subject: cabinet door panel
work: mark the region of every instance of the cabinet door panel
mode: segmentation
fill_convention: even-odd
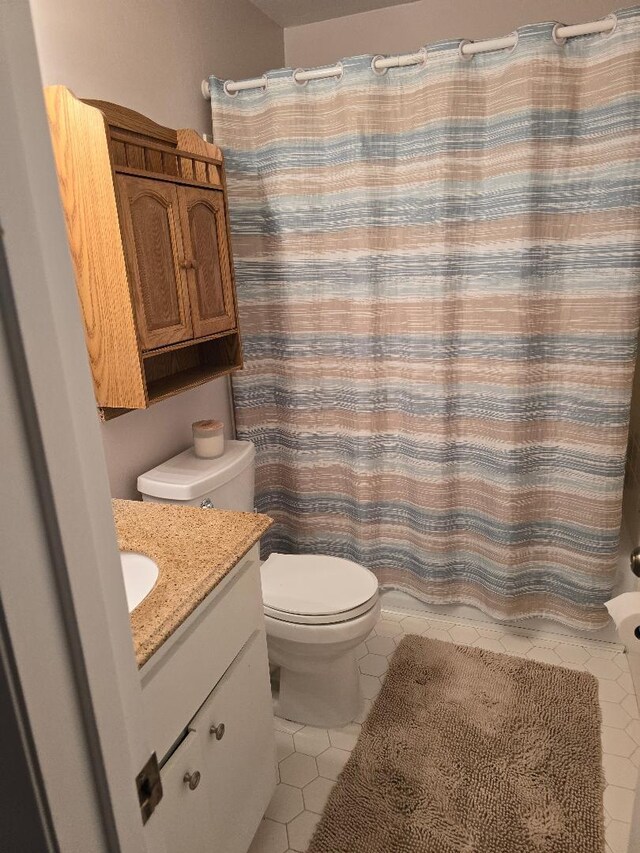
[[[194,332],[196,336],[203,336],[233,329],[236,325],[236,321],[223,194],[219,191],[182,186],[178,189],[185,250],[189,265],[188,276]]]
[[[215,849],[221,853],[246,853],[272,795],[276,782],[275,747],[272,706],[264,629],[255,632],[234,661],[194,719],[190,727],[199,737],[202,745],[203,765],[207,774],[212,820],[212,839]],[[221,734],[221,724],[225,730],[219,740],[215,732]]]
[[[167,762],[161,770],[161,778],[163,789],[163,797],[158,807],[157,814],[162,817],[167,853],[212,853],[210,800],[207,788],[208,780],[203,766],[202,749],[197,734],[191,731],[185,740]],[[201,773],[198,785],[192,789],[184,779],[186,773],[190,774]]]
[[[123,241],[133,287],[133,296],[139,332],[143,348],[146,350],[190,339],[193,335],[189,306],[183,246],[181,237],[178,198],[176,188],[169,183],[124,175],[117,176],[123,223]]]
[[[159,756],[164,756],[188,721],[192,719],[210,696],[213,686],[218,683],[254,632],[264,624],[264,620],[258,563],[248,554],[218,586],[141,670],[143,701],[148,720],[151,743]]]

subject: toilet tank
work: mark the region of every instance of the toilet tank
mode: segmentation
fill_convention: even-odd
[[[208,499],[215,508],[250,512],[254,511],[254,468],[255,448],[250,441],[226,441],[224,453],[219,457],[211,459],[197,458],[192,447],[139,476],[136,484],[144,501],[200,506]]]

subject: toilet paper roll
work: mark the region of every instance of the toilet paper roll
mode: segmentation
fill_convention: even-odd
[[[640,653],[640,592],[626,592],[605,603],[605,606],[609,612],[616,626],[620,639],[625,645],[629,653]]]

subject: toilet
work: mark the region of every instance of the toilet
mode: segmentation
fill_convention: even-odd
[[[380,610],[377,577],[366,568],[352,561],[324,555],[294,555],[274,553],[260,566],[269,662],[280,669],[280,683],[276,714],[292,721],[327,728],[345,725],[357,717],[363,705],[355,651],[377,622]],[[248,441],[226,441],[224,455],[213,459],[198,458],[191,447],[138,477],[138,488],[144,500],[253,512],[255,447]],[[253,557],[259,559],[258,549],[255,545]]]

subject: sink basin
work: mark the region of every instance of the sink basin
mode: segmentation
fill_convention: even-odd
[[[159,571],[157,564],[151,559],[143,554],[132,552],[120,552],[121,566],[124,580],[128,609],[130,613],[138,606],[154,587],[158,577]]]

